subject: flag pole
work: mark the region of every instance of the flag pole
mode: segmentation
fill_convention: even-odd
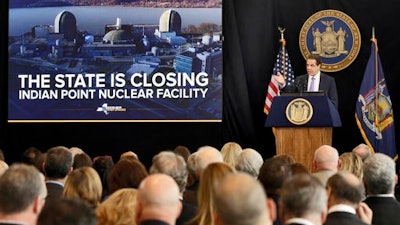
[[[375,36],[375,29],[376,28],[372,27],[372,36],[371,40],[375,45],[375,55],[374,60],[375,74],[375,101],[374,99],[375,111],[374,119],[375,125],[375,129],[378,129],[379,131],[379,123],[378,114],[379,114],[378,110],[379,104],[378,106],[379,94],[379,83],[378,78],[379,80],[378,56],[378,49],[377,40]]]
[[[280,41],[282,44],[282,65],[283,73],[282,75],[286,81],[286,70],[285,53],[286,55],[285,48],[286,42],[284,38],[284,34],[285,28],[279,27],[278,28],[278,29],[281,35]]]

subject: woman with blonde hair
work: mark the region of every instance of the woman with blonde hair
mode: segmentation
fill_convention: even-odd
[[[343,170],[348,171],[352,173],[362,180],[363,176],[363,162],[361,157],[355,153],[353,152],[344,152],[346,153],[342,153],[339,157],[340,163],[339,170]]]
[[[222,162],[216,162],[210,164],[205,168],[200,177],[199,185],[197,194],[198,202],[198,211],[196,215],[188,224],[193,225],[215,225],[214,211],[215,211],[214,201],[215,197],[215,192],[221,179],[227,175],[235,172],[234,168],[226,163]]]
[[[133,188],[123,188],[118,190],[113,193],[104,201],[98,206],[96,210],[96,214],[98,225],[136,225],[135,218],[135,214],[136,200],[137,190]]]
[[[224,144],[220,151],[223,157],[223,161],[228,164],[234,168],[238,157],[242,151],[243,150],[241,146],[238,143],[234,142],[228,142]]]
[[[63,192],[63,196],[69,198],[75,198],[80,199],[84,201],[93,207],[97,207],[101,200],[102,194],[102,185],[101,180],[96,170],[91,167],[84,166],[86,167],[81,167],[74,170],[68,175],[65,183]]]

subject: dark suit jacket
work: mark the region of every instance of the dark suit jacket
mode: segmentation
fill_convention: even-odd
[[[375,197],[367,197],[364,201],[371,209],[373,211],[373,215],[372,224],[381,225],[379,224],[386,225],[399,225],[400,223],[400,202],[398,202],[395,198],[387,197],[377,197],[373,196]]]
[[[169,224],[162,221],[154,220],[148,220],[144,221],[138,225],[169,225]]]
[[[49,202],[57,199],[61,197],[63,192],[64,187],[59,184],[56,183],[46,182],[47,193],[46,202]]]
[[[361,221],[357,216],[357,215],[351,213],[345,212],[331,212],[333,213],[329,213],[325,222],[324,225],[367,225]]]
[[[325,91],[328,97],[336,108],[337,110],[338,106],[338,96],[335,79],[332,77],[328,75],[321,72],[320,76],[319,91]],[[301,75],[295,78],[295,84],[298,92],[305,92],[307,91],[308,83],[308,74],[304,74],[306,75]]]
[[[187,203],[183,202],[182,203],[182,210],[180,215],[177,219],[176,221],[176,225],[184,225],[192,219],[193,219],[197,212],[197,207]]]

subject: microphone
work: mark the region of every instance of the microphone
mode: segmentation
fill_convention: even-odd
[[[307,87],[307,85],[305,81],[304,83],[304,79],[297,79],[296,83],[295,85],[297,90],[301,93],[306,91]]]

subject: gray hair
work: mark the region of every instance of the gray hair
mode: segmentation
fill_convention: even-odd
[[[238,171],[244,172],[249,174],[254,177],[258,177],[259,171],[264,161],[260,153],[259,154],[256,150],[249,148],[247,148],[242,151],[238,157],[235,165],[235,169]]]
[[[395,163],[393,159],[386,155],[381,153],[375,153],[366,159],[363,165],[363,171],[364,175],[363,179],[368,193],[366,194],[390,194],[394,193],[395,179],[396,172],[395,171]]]

